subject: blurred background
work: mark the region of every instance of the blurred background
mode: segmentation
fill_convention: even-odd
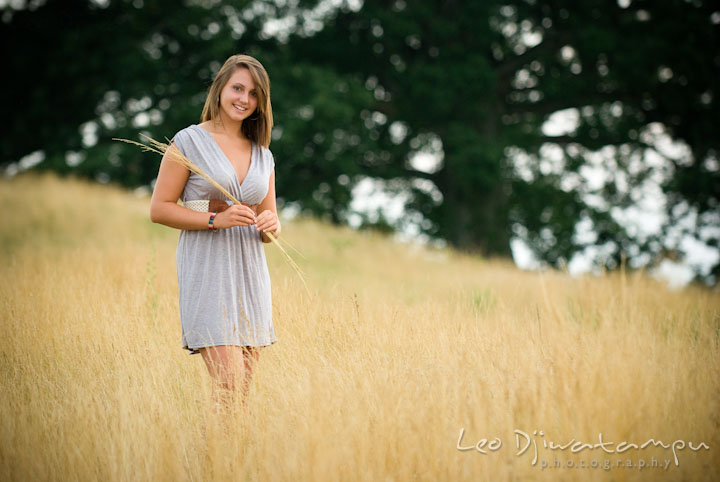
[[[678,285],[695,282],[716,286],[720,275],[720,161],[719,156],[720,8],[716,2],[696,0],[636,1],[396,1],[34,0],[1,0],[0,42],[6,52],[1,101],[5,118],[1,144],[0,169],[7,178],[28,170],[47,170],[125,186],[145,195],[151,191],[161,158],[110,138],[140,139],[141,132],[160,141],[199,119],[211,78],[230,54],[246,53],[260,59],[270,75],[275,126],[270,148],[276,160],[278,203],[285,216],[312,215],[333,223],[397,233],[397,237],[448,246],[489,257],[512,257],[521,268],[556,267],[578,273],[627,267],[648,269]]]

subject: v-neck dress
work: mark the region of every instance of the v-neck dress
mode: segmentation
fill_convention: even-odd
[[[182,331],[181,345],[192,355],[199,353],[198,348],[221,345],[248,346],[268,346],[277,341],[273,325],[272,312],[271,284],[261,235],[253,225],[233,227],[216,231],[204,230],[181,230],[177,247],[177,268],[180,316]],[[240,201],[253,205],[261,202],[268,193],[270,176],[274,169],[274,159],[271,150],[252,142],[250,167],[241,183],[232,164],[209,132],[195,123],[176,133],[172,139],[181,152]],[[181,201],[222,199],[231,204],[220,191],[201,176],[191,172],[181,196]]]

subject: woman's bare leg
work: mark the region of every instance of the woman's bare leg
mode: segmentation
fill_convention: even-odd
[[[212,396],[215,403],[213,413],[218,413],[219,410],[226,411],[230,409],[234,404],[234,397],[236,389],[239,385],[239,381],[243,376],[244,366],[241,347],[229,346],[214,346],[199,349],[204,361],[212,379]]]
[[[239,391],[244,407],[248,395],[254,367],[259,358],[259,352],[257,347],[244,347],[224,345],[211,347],[201,348],[200,351],[213,381],[213,398],[216,405],[214,411],[216,414],[219,406],[224,411],[234,406],[236,396]]]
[[[259,347],[243,347],[244,373],[242,391],[242,401],[245,406],[249,392],[253,374],[256,364],[259,359]]]

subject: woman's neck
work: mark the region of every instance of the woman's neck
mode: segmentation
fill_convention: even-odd
[[[227,118],[221,111],[219,117],[212,122],[213,128],[218,132],[226,135],[232,137],[236,138],[245,139],[246,138],[242,131],[242,120],[236,121]]]

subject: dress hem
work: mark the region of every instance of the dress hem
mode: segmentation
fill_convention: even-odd
[[[200,354],[199,349],[203,348],[207,348],[217,346],[227,346],[250,347],[255,347],[260,348],[270,346],[278,342],[274,340],[268,344],[264,345],[238,345],[234,344],[230,345],[226,344],[210,345],[203,345],[195,347],[183,346],[181,348],[188,350],[190,356],[191,355]]]

